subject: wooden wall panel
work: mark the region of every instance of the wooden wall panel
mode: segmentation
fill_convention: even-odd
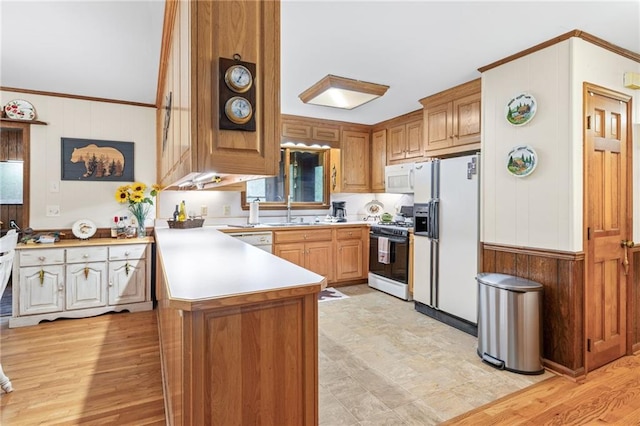
[[[584,333],[583,282],[584,277],[583,268],[584,259],[582,253],[551,252],[504,246],[484,245],[482,253],[482,272],[494,272],[507,274],[529,279],[542,284],[544,289],[543,300],[543,359],[545,366],[572,377],[584,376],[583,337]]]

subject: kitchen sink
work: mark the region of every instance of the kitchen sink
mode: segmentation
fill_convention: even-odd
[[[283,227],[300,226],[304,226],[321,225],[321,223],[311,222],[280,222],[278,223],[264,223],[263,225],[267,226],[278,227]]]

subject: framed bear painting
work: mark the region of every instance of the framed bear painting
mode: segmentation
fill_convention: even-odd
[[[134,182],[134,143],[102,140],[68,138],[62,137],[61,142],[61,180],[88,181],[117,181]]]

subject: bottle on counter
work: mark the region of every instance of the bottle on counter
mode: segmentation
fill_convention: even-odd
[[[180,204],[178,217],[178,221],[182,222],[186,220],[186,207],[184,199]]]
[[[118,216],[113,217],[113,221],[110,232],[111,238],[117,238],[118,234]]]
[[[173,220],[174,222],[178,221],[179,213],[179,205],[176,205],[173,214]]]

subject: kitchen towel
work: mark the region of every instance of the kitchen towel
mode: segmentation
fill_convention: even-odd
[[[389,248],[390,246],[389,239],[385,237],[378,237],[378,262],[384,264],[389,264]]]
[[[250,203],[249,218],[248,224],[258,224],[259,222],[259,203],[256,201]]]

